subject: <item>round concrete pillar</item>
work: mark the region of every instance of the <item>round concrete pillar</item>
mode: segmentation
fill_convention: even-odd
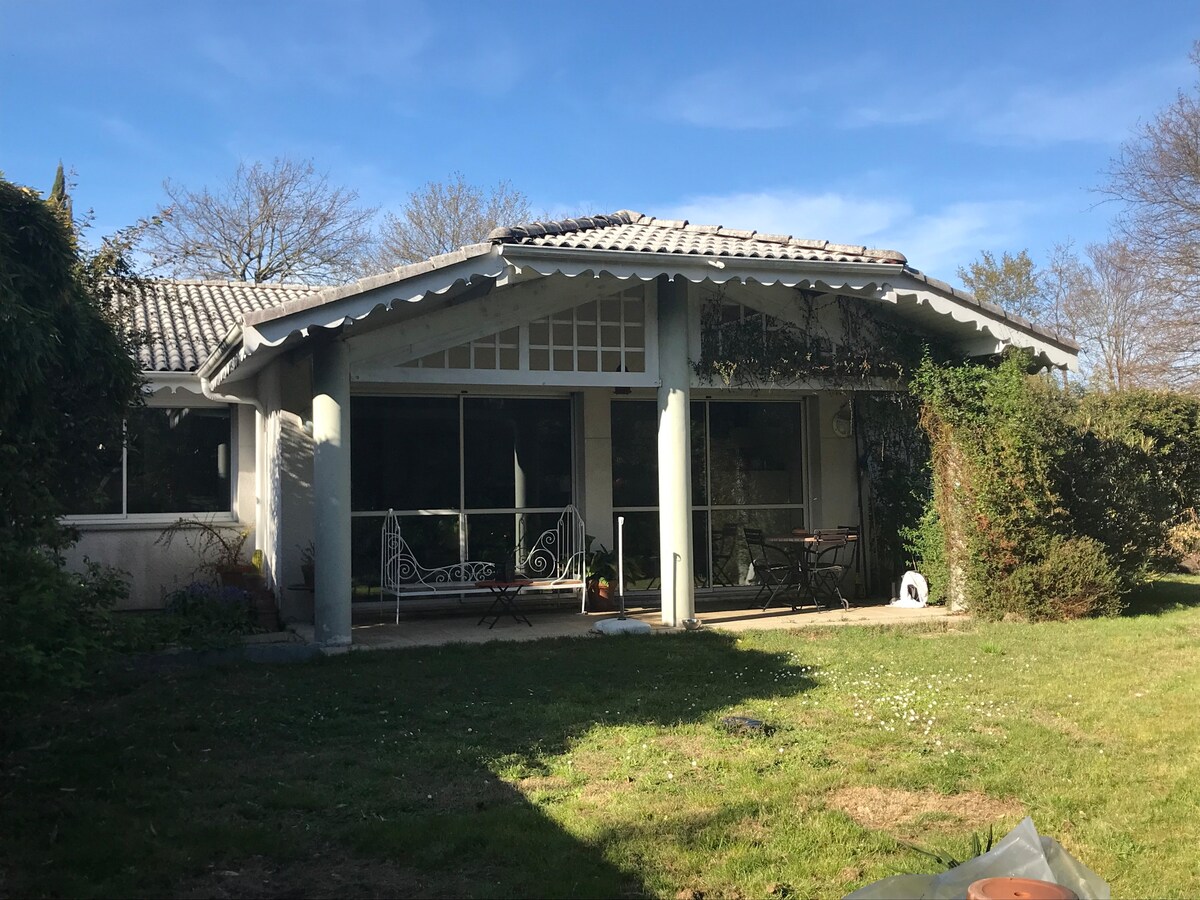
[[[689,418],[691,369],[688,361],[689,327],[687,282],[682,279],[671,280],[663,276],[658,279],[657,305],[659,374],[660,380],[657,397],[658,415],[658,452],[659,510],[662,622],[675,627],[695,615],[692,521],[690,429]]]
[[[316,641],[325,645],[345,645],[351,642],[351,598],[350,392],[349,351],[344,341],[333,339],[318,343],[313,356],[313,437],[314,441],[313,500],[315,560],[314,628]]]

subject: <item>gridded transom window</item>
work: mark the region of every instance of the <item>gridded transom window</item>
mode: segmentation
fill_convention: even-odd
[[[405,367],[438,369],[515,370],[519,369],[520,349],[520,328],[511,328],[476,340],[405,363]]]
[[[529,330],[529,368],[534,371],[596,372],[646,372],[645,302],[644,288],[640,285],[624,292],[579,306],[530,323]]]

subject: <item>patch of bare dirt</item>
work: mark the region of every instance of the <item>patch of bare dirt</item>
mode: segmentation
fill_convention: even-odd
[[[613,753],[597,749],[581,750],[577,749],[572,754],[572,770],[589,778],[605,778],[611,776],[618,762]]]
[[[740,843],[748,844],[754,846],[760,846],[768,842],[771,836],[771,830],[756,817],[744,818],[733,824],[730,830],[730,835]]]
[[[1097,736],[1082,729],[1076,722],[1059,715],[1035,708],[1030,715],[1035,723],[1051,729],[1079,742],[1093,742],[1097,741]]]
[[[968,792],[952,795],[875,787],[852,787],[838,790],[826,798],[827,805],[845,813],[864,827],[901,834],[905,827],[920,818],[941,817],[954,827],[977,829],[991,824],[1000,819],[1015,817],[1024,812],[1021,804],[1013,799],[1000,800],[978,792]]]
[[[560,792],[569,788],[570,784],[567,779],[559,776],[530,776],[516,781],[515,786],[527,797],[535,794]]]
[[[580,802],[592,807],[600,807],[611,801],[614,796],[623,791],[628,791],[630,781],[623,779],[599,779],[585,783],[579,795]]]
[[[708,754],[711,749],[710,740],[706,737],[695,735],[665,735],[656,739],[655,745],[666,751],[672,751],[693,759],[698,759]]]

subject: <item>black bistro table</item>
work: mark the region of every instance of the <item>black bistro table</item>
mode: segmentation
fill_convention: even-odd
[[[807,590],[817,610],[823,610],[819,595],[825,593],[839,602],[844,609],[849,609],[849,602],[842,595],[838,586],[847,566],[836,562],[839,551],[858,540],[858,532],[846,529],[809,532],[803,529],[795,529],[791,534],[765,538],[766,542],[778,546],[791,557],[795,566],[796,587]],[[831,563],[825,561],[827,557],[833,557],[835,561]]]
[[[506,614],[510,616],[518,623],[524,623],[532,628],[532,623],[520,610],[518,603],[519,591],[535,582],[529,579],[514,579],[510,580],[488,580],[477,582],[477,587],[488,589],[493,595],[494,601],[476,625],[481,625],[490,618],[489,631]]]

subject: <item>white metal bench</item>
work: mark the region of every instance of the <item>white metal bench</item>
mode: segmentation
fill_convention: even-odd
[[[396,622],[399,622],[401,597],[428,597],[432,596],[491,593],[491,589],[479,583],[503,578],[510,573],[497,572],[496,561],[467,561],[432,568],[421,564],[401,534],[400,516],[390,509],[382,525],[380,599],[389,594],[396,596]],[[525,543],[519,539],[510,557],[515,561],[512,577],[530,581],[522,591],[580,591],[581,613],[586,607],[586,541],[583,519],[574,505],[568,505],[560,515],[555,526],[541,533],[525,553],[521,550]]]

